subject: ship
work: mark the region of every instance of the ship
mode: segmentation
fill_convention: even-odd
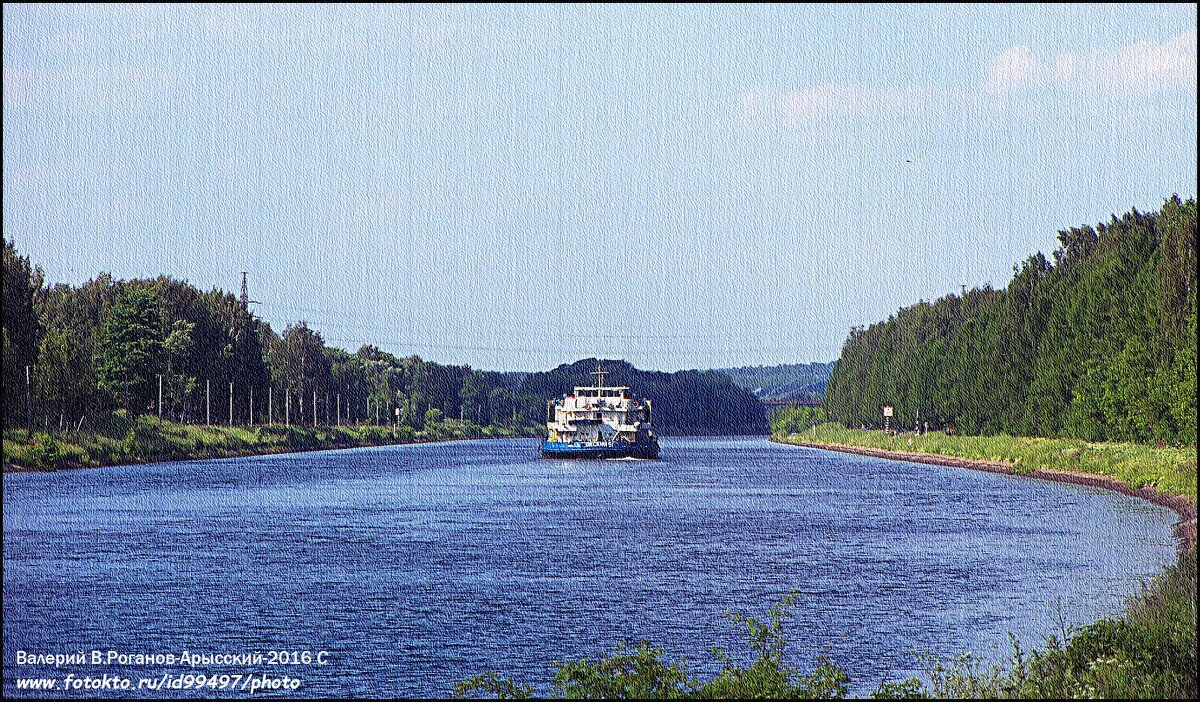
[[[599,363],[591,374],[598,377],[595,386],[575,386],[573,392],[551,400],[547,403],[547,424],[548,436],[541,446],[542,458],[566,458],[599,459],[626,458],[657,459],[659,455],[659,446],[652,427],[652,400],[636,397],[628,386],[604,386],[605,371]]]

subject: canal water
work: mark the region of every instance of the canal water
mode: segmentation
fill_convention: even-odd
[[[602,656],[620,642],[647,639],[704,676],[717,669],[709,647],[722,645],[737,659],[747,651],[743,637],[724,617],[731,610],[759,616],[792,590],[800,595],[788,630],[792,660],[807,670],[821,653],[847,669],[856,692],[918,671],[917,653],[1003,655],[1009,631],[1034,646],[1063,622],[1083,623],[1120,611],[1124,599],[1174,558],[1173,512],[1126,496],[1090,488],[773,444],[762,438],[665,438],[661,461],[539,461],[536,440],[472,441],[3,476],[3,639],[5,696],[33,696],[15,687],[18,677],[113,676],[129,678],[133,689],[120,696],[229,696],[216,688],[168,693],[136,690],[140,680],[196,674],[299,679],[300,687],[273,696],[447,697],[456,680],[494,670],[548,691],[554,660]],[[18,656],[82,653],[87,664],[18,665]],[[109,652],[157,657],[108,660]],[[189,663],[162,661],[188,651]]]

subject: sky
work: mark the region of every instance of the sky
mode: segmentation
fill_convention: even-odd
[[[834,360],[851,328],[884,319],[901,307],[985,284],[1006,286],[1016,263],[1057,246],[1057,231],[1137,210],[1155,211],[1171,193],[1194,198],[1197,180],[1197,9],[1195,5],[1089,5],[417,6],[48,6],[3,5],[3,232],[55,282],[82,283],[103,271],[124,279],[165,275],[237,293],[247,270],[254,312],[278,331],[301,319],[350,352],[367,342],[393,353],[493,370],[538,370],[590,356],[625,359],[642,368],[669,370]]]

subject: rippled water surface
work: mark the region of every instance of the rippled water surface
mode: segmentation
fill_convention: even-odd
[[[287,674],[303,682],[291,696],[447,696],[456,680],[493,669],[548,689],[554,659],[602,655],[620,641],[646,639],[712,672],[711,645],[742,651],[740,638],[723,617],[727,609],[760,615],[789,590],[800,593],[790,649],[803,668],[824,651],[849,671],[856,691],[915,671],[914,651],[999,653],[1010,630],[1033,645],[1058,627],[1059,614],[1076,623],[1119,611],[1123,599],[1173,558],[1172,512],[1120,494],[1041,481],[776,445],[761,438],[664,439],[662,461],[539,461],[536,440],[463,442],[5,476],[3,527],[4,693],[16,696],[15,677],[40,674],[156,676],[169,672]],[[324,666],[66,666],[58,669],[16,665],[17,652],[70,653],[97,649],[132,653],[329,651]]]

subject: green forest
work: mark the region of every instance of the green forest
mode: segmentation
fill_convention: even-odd
[[[1195,446],[1197,439],[1197,221],[1195,200],[1172,196],[1155,214],[1133,211],[1095,226],[1073,227],[1058,233],[1060,247],[1048,258],[1039,252],[1013,268],[1013,278],[1005,289],[979,288],[903,308],[884,321],[851,330],[828,385],[823,409],[829,418],[856,428],[882,425],[881,406],[894,405],[894,427],[928,426],[972,434],[1006,434]]]
[[[163,276],[152,279],[119,280],[103,273],[79,286],[46,283],[42,271],[5,240],[3,258],[3,419],[5,429],[26,428],[41,431],[100,432],[122,436],[140,415],[184,425],[260,425],[270,423],[303,426],[395,425],[419,431],[453,420],[467,426],[506,428],[507,432],[532,433],[545,421],[547,400],[570,390],[573,384],[591,384],[596,361],[589,359],[541,373],[499,373],[431,362],[417,356],[399,357],[366,344],[353,353],[326,345],[321,333],[300,320],[278,333],[251,311],[248,301],[219,289],[203,292],[186,282]],[[609,362],[609,382],[634,385],[635,390],[655,400],[657,427],[669,433],[767,433],[765,412],[753,396],[716,372],[685,371],[673,374],[642,372],[621,361]]]

